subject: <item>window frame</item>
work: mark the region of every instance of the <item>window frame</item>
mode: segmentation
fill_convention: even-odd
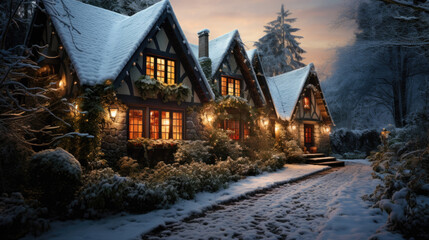
[[[127,134],[128,140],[137,139],[135,138],[131,138],[130,123],[130,111],[133,110],[137,110],[142,111],[142,136],[140,137],[144,138],[146,135],[145,127],[146,125],[146,118],[145,116],[146,112],[146,108],[145,108],[131,107],[133,108],[129,108],[127,112]]]
[[[184,140],[185,126],[184,122],[185,118],[185,114],[184,111],[178,110],[162,109],[158,108],[154,108],[148,107],[149,119],[148,123],[149,125],[149,129],[148,138],[151,139],[165,139],[163,138],[162,137],[162,112],[168,112],[169,114],[169,129],[168,136],[170,136],[166,139],[173,139],[174,134],[173,130],[174,124],[173,117],[174,113],[180,113],[182,117],[181,122],[181,130],[180,139],[174,139],[177,140]],[[157,111],[159,116],[158,123],[158,138],[152,138],[151,136],[152,132],[151,130],[150,115],[151,111]]]
[[[164,61],[164,79],[163,83],[170,85],[178,84],[178,63],[177,59],[165,56],[161,56],[156,54],[149,53],[145,53],[143,57],[145,75],[147,75],[147,57],[153,57],[154,59],[154,79],[160,81],[158,78],[158,59],[163,59]],[[168,63],[169,61],[174,62],[174,68],[173,66],[174,72],[174,83],[170,84],[168,82],[168,73],[169,67]]]
[[[239,78],[226,75],[221,75],[220,85],[219,89],[220,89],[221,96],[228,96],[226,95],[232,96],[241,97],[242,95],[242,79]],[[226,94],[223,94],[223,88],[222,83],[223,78],[227,79],[226,80]],[[233,91],[233,95],[229,94],[229,91],[230,87]],[[228,86],[230,85],[230,79],[232,82],[232,87]],[[239,92],[238,96],[236,94],[236,90],[239,90]],[[236,84],[238,82],[240,86],[237,88]]]

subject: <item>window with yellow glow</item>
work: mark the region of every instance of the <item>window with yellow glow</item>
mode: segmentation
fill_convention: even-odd
[[[175,139],[182,139],[183,127],[183,117],[182,113],[177,112],[173,112],[173,123],[172,128],[173,126],[173,130],[172,134],[173,134],[172,138]]]
[[[161,82],[171,85],[176,83],[176,76],[175,72],[176,66],[175,61],[160,57],[156,56],[146,56],[146,75],[150,76],[152,78],[156,79]]]
[[[165,82],[165,59],[159,58],[157,58],[157,72],[156,79],[161,82]]]
[[[162,122],[161,129],[162,139],[169,139],[170,129],[170,112],[164,112],[163,110],[162,115]]]
[[[130,109],[129,112],[129,139],[134,139],[143,137],[143,110]]]
[[[240,80],[227,77],[221,77],[221,93],[223,96],[228,95],[240,97],[241,93],[241,82]]]
[[[245,139],[249,138],[250,134],[250,127],[248,123],[244,122],[243,125],[243,138]]]
[[[309,97],[304,97],[304,109],[310,109],[310,101]]]
[[[151,77],[149,78],[155,78],[155,58],[151,56],[147,56],[146,59],[146,75],[149,76]]]
[[[159,111],[150,111],[150,138],[153,139],[158,139],[159,137]]]
[[[150,139],[158,139],[160,138],[165,139],[183,139],[183,113],[181,112],[159,111],[157,110],[150,110]]]
[[[170,60],[168,60],[167,63],[167,84],[170,85],[175,84],[175,62]]]

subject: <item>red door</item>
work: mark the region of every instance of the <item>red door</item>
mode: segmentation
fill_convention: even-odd
[[[314,125],[309,125],[305,124],[304,127],[304,145],[309,151],[310,147],[314,146]]]

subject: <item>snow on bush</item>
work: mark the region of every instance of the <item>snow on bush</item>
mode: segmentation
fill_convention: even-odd
[[[408,238],[423,239],[427,239],[429,235],[429,173],[429,147],[428,143],[429,123],[429,113],[414,115],[408,126],[402,129],[390,129],[391,133],[386,146],[380,146],[379,151],[369,156],[374,170],[373,176],[383,181],[384,184],[377,186],[375,192],[369,197],[376,201],[376,206],[387,212],[389,215],[387,226],[392,230],[398,230]]]
[[[207,143],[209,142],[198,140],[194,140],[196,141],[187,141],[180,144],[179,145],[178,149],[174,155],[175,159],[175,161],[181,164],[194,162],[213,163],[214,163],[214,158],[212,154],[209,152],[213,151],[213,147],[212,147]]]
[[[10,195],[4,194],[0,197],[0,232],[3,239],[17,239],[24,236],[28,233],[31,233],[36,236],[47,230],[49,227],[49,221],[41,217],[47,215],[47,209],[43,208],[37,207],[37,201],[26,201],[20,192],[15,192]]]
[[[55,149],[50,149],[39,152],[33,155],[29,165],[29,172],[31,183],[42,194],[40,200],[45,204],[50,207],[62,206],[71,200],[75,192],[79,187],[81,183],[81,179],[82,171],[80,163],[69,153],[61,148],[57,148]]]
[[[330,134],[330,139],[332,151],[337,154],[345,155],[349,158],[360,158],[368,156],[371,151],[376,150],[378,145],[381,144],[379,136],[381,134],[376,130],[349,130],[343,128],[336,130]]]
[[[172,164],[167,164],[163,162],[159,162],[154,168],[145,168],[138,174],[134,174],[133,178],[123,177],[116,173],[110,168],[92,171],[84,177],[85,184],[78,193],[78,198],[70,205],[71,213],[75,215],[90,218],[100,217],[105,214],[123,211],[136,212],[140,213],[164,207],[175,202],[179,199],[190,199],[194,198],[196,193],[204,191],[213,192],[228,186],[229,182],[238,180],[250,175],[256,175],[265,171],[273,171],[283,167],[286,159],[284,154],[280,153],[274,155],[271,154],[264,159],[252,159],[245,157],[240,157],[234,160],[228,157],[225,161],[218,161],[213,164],[207,164],[201,161],[193,161],[183,164],[176,163]]]
[[[139,168],[138,162],[132,158],[127,156],[123,156],[125,157],[120,158],[118,162],[119,172],[122,176],[130,176],[136,173],[139,169],[138,166]]]

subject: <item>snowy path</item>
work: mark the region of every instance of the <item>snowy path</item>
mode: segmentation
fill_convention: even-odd
[[[366,239],[375,233],[386,221],[386,213],[382,214],[378,209],[369,208],[369,203],[362,200],[361,196],[372,192],[379,181],[371,178],[371,167],[365,164],[348,161],[346,167],[333,169],[294,183],[287,184],[264,193],[259,193],[242,200],[222,205],[199,216],[191,218],[187,221],[168,224],[164,229],[160,229],[142,237],[145,239],[277,239]],[[401,239],[397,235],[394,239]]]

